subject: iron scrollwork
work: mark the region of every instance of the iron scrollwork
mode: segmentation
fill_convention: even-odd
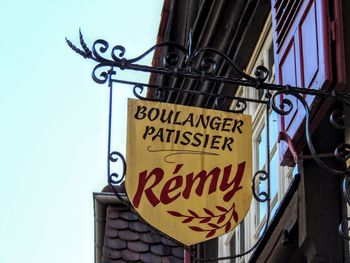
[[[318,165],[331,174],[341,176],[343,177],[343,182],[342,191],[347,204],[350,205],[350,168],[338,169],[331,167],[321,160],[315,149],[310,132],[310,108],[306,102],[305,97],[296,92],[292,91],[290,87],[286,87],[286,91],[279,91],[274,94],[272,106],[273,110],[282,115],[288,115],[293,109],[293,104],[290,99],[283,99],[280,105],[276,106],[276,96],[281,94],[290,95],[297,99],[303,107],[305,112],[305,132],[307,144],[314,160]],[[334,128],[343,130],[347,128],[346,121],[346,114],[341,110],[336,109],[330,114],[329,121]],[[346,164],[350,157],[350,144],[346,143],[342,143],[334,149],[334,157],[346,167]],[[350,241],[350,230],[349,226],[350,222],[350,217],[346,217],[339,225],[339,229],[338,230],[341,237],[345,240]],[[338,100],[349,107],[349,95],[344,93],[337,95],[333,93],[329,93],[328,99]],[[311,94],[309,95],[317,96],[317,94]],[[324,97],[324,93],[319,96]],[[287,110],[283,109],[287,106]]]
[[[121,184],[124,181],[126,173],[126,162],[125,158],[122,153],[115,151],[114,151],[109,154],[108,159],[108,184],[111,188],[113,192],[120,201],[129,208],[131,208],[129,202],[125,201],[119,192],[117,188],[117,186]],[[117,171],[115,170],[117,169],[111,169],[111,164],[117,163],[120,159],[121,171],[121,173]]]
[[[110,162],[116,163],[114,162],[116,162],[120,159],[122,163],[122,174],[120,174],[117,172],[113,172],[109,174],[109,180],[108,180],[111,184],[115,184],[117,185],[123,182],[125,178],[126,170],[126,162],[124,157],[120,152],[114,151],[110,153],[109,158]]]
[[[243,113],[247,108],[248,103],[264,104],[267,108],[267,113],[270,109],[280,115],[289,115],[295,106],[292,102],[292,98],[296,99],[305,111],[305,137],[312,156],[317,164],[329,173],[343,177],[343,195],[350,206],[350,168],[336,169],[329,166],[320,159],[315,149],[310,132],[310,107],[306,100],[306,96],[314,96],[320,99],[329,99],[340,102],[350,108],[350,94],[343,92],[337,94],[332,90],[328,91],[308,89],[297,87],[267,83],[269,72],[264,66],[257,67],[255,71],[255,77],[248,75],[238,68],[228,56],[219,50],[213,48],[205,47],[193,52],[190,36],[188,47],[169,42],[160,43],[153,46],[141,55],[131,59],[125,58],[126,49],[119,44],[110,49],[107,41],[99,39],[95,41],[90,50],[83,38],[82,34],[79,30],[79,40],[81,48],[76,47],[72,42],[66,39],[67,44],[72,50],[86,59],[90,59],[98,63],[92,71],[92,79],[99,84],[107,83],[111,90],[110,97],[109,137],[108,150],[108,182],[119,199],[128,205],[118,193],[116,186],[124,180],[126,167],[125,158],[120,152],[110,152],[111,118],[111,96],[113,83],[120,83],[132,85],[134,96],[141,100],[164,101],[169,92],[176,92],[184,94],[203,95],[214,99],[216,109],[239,113]],[[172,87],[127,81],[116,78],[118,69],[154,73],[172,77],[178,77],[195,80],[238,85],[265,91],[265,99],[255,99],[209,93],[199,90],[179,89]],[[267,202],[267,218],[263,233],[267,230],[270,213],[270,175],[269,167],[265,170],[259,170],[254,174],[252,184],[253,195],[256,201],[262,203]],[[159,49],[166,49],[167,53],[164,58],[162,66],[151,66],[138,64],[144,57]],[[330,123],[337,129],[347,129],[345,112],[336,109],[330,116]],[[343,163],[347,162],[350,157],[350,145],[343,143],[335,149],[334,156]],[[345,218],[339,226],[340,237],[350,241],[349,226],[350,218]],[[259,244],[261,236],[253,247],[240,254],[234,256],[211,259],[201,259],[194,257],[196,261],[213,261],[235,258],[248,254]],[[225,63],[231,68],[232,76],[221,76],[218,72],[218,68]],[[121,160],[122,168],[122,173],[111,172],[110,164]],[[257,184],[266,181],[267,187],[266,191],[260,191]],[[228,101],[232,101],[236,104],[233,110],[225,107]],[[146,88],[150,91],[147,96],[141,95]],[[267,154],[269,154],[269,146]]]
[[[252,182],[252,190],[254,198],[259,202],[266,202],[269,200],[269,196],[268,192],[259,190],[258,184],[269,179],[269,175],[267,171],[263,170],[259,170],[254,174]]]

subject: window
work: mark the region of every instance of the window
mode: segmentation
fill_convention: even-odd
[[[229,249],[230,255],[236,255],[245,252],[246,249],[245,244],[245,220],[243,220],[237,228],[230,233],[232,234],[228,237],[229,245]],[[240,257],[242,258],[236,258],[230,259],[230,263],[244,262],[244,257]]]
[[[270,211],[267,211],[267,202],[257,202],[254,198],[248,214],[240,226],[235,229],[229,244],[234,244],[234,250],[230,249],[230,254],[235,255],[243,252],[253,246],[262,234],[267,218],[267,212],[270,212],[270,220],[272,219],[289,184],[296,169],[292,170],[291,168],[281,167],[279,157],[278,131],[279,127],[278,122],[279,115],[273,111],[266,112],[266,106],[258,103],[249,103],[244,113],[252,115],[253,125],[253,173],[262,170],[267,171],[269,166],[270,174],[270,195],[271,199],[270,206]],[[270,73],[268,81],[273,83],[275,79],[274,53],[272,39],[271,16],[267,22],[246,70],[246,74],[253,75],[257,66],[262,65],[266,67]],[[240,87],[235,94],[238,97],[242,97],[262,100],[266,99],[264,96],[264,91],[245,87]],[[267,180],[255,184],[257,193],[267,191]],[[239,259],[233,260],[230,262],[249,262],[249,254]],[[269,127],[266,126],[266,119],[268,116]],[[267,140],[269,140],[269,153],[267,147]],[[232,104],[234,109],[236,105],[235,100]]]
[[[266,114],[262,112],[261,115],[256,117],[258,122],[259,122],[255,137],[255,150],[253,151],[255,156],[256,164],[255,172],[259,170],[267,171],[269,164],[270,174],[270,194],[271,200],[270,207],[270,211],[275,212],[279,200],[278,196],[280,189],[280,177],[281,171],[279,163],[279,158],[277,149],[278,147],[277,143],[278,133],[277,115],[273,110],[269,114],[269,130],[265,123]],[[267,211],[267,202],[260,202],[256,201],[256,226],[257,230],[256,237],[260,236],[261,232],[266,221]],[[261,181],[256,184],[257,190],[256,188],[256,193],[267,192],[267,180]],[[269,143],[270,147],[268,154],[267,150],[267,145],[268,133],[269,135]],[[274,214],[271,213],[270,219]]]
[[[323,90],[328,89],[331,85],[337,90],[341,89],[345,74],[344,64],[339,61],[344,58],[343,49],[341,17],[340,11],[341,1],[337,0],[332,1],[312,0],[298,1],[276,0],[272,6],[272,21],[276,37],[274,45],[276,53],[275,57],[276,71],[276,82],[280,84],[289,85],[319,90]],[[305,112],[294,97],[281,95],[281,98],[287,98],[292,100],[293,104],[297,106],[293,108],[292,112],[285,116],[281,116],[281,126],[284,130],[294,141],[298,141],[302,135],[303,123],[305,119]],[[314,96],[306,96],[305,98],[308,104],[316,108],[319,103]],[[311,126],[316,128],[321,118],[311,118]],[[281,155],[287,157],[287,146],[283,144],[280,148]],[[284,162],[288,164],[288,158],[284,158]],[[336,28],[332,34],[331,28]]]

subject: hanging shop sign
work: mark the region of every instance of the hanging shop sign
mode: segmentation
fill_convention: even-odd
[[[144,220],[172,238],[186,245],[192,245],[222,235],[236,227],[244,218],[249,209],[252,196],[251,184],[252,172],[252,132],[251,117],[247,115],[164,103],[129,99],[128,104],[127,170],[125,185],[128,196],[133,206]]]

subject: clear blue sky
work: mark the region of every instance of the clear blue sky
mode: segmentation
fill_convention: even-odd
[[[90,47],[97,38],[103,38],[113,45],[120,44],[126,47],[126,57],[134,57],[154,44],[156,40],[162,4],[162,0],[130,0],[118,1],[76,0],[46,1],[42,0],[24,1],[2,0],[0,4],[0,30],[1,34],[0,51],[0,90],[0,178],[0,263],[71,263],[92,263],[94,250],[92,192],[101,190],[106,184],[106,164],[108,97],[108,89],[106,85],[97,85],[91,78],[91,72],[95,63],[84,59],[71,51],[65,43],[65,36],[78,44],[78,30],[80,26]],[[115,107],[116,111],[113,138],[114,148],[124,152],[126,95],[130,93],[130,88],[117,86],[118,98]],[[127,76],[137,80],[143,80],[132,72]]]

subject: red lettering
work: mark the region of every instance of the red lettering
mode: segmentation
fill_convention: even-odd
[[[224,173],[220,188],[221,191],[225,191],[230,188],[232,187],[232,189],[224,195],[223,199],[226,203],[227,202],[233,197],[235,193],[241,189],[243,188],[240,185],[244,172],[245,166],[245,162],[241,162],[238,166],[235,176],[231,182],[228,182],[231,172],[232,165],[228,166],[224,168]]]
[[[208,193],[209,194],[215,191],[216,191],[217,186],[218,178],[220,174],[220,169],[217,167],[213,168],[208,174],[206,170],[203,170],[196,175],[195,177],[193,173],[188,174],[186,177],[186,184],[185,189],[182,194],[185,199],[188,199],[192,190],[195,181],[199,180],[199,182],[195,191],[197,195],[201,196],[203,192],[204,188],[205,185],[209,177],[210,176],[211,176],[211,180]]]
[[[159,186],[164,177],[164,170],[158,167],[153,169],[148,175],[147,169],[139,174],[139,180],[136,193],[132,200],[133,206],[138,208],[144,193],[150,204],[154,207],[161,203],[166,205],[178,199],[181,195],[185,199],[189,199],[193,191],[199,196],[202,196],[206,185],[208,190],[208,195],[216,191],[217,191],[219,178],[222,171],[219,167],[213,168],[210,172],[203,170],[196,175],[193,172],[184,176],[180,175],[176,175],[184,164],[177,164],[173,172],[173,176],[164,183],[159,190],[160,195],[158,196],[154,193],[154,189]],[[220,191],[225,192],[223,199],[226,202],[232,199],[236,192],[242,189],[241,183],[245,168],[245,161],[238,164],[235,176],[231,180],[232,164],[224,167],[219,188]]]
[[[132,202],[134,207],[138,208],[139,205],[141,200],[142,194],[145,193],[145,194],[152,205],[154,208],[160,201],[154,194],[152,189],[156,186],[157,186],[164,176],[164,171],[160,168],[156,168],[151,171],[149,175],[147,175],[147,170],[140,173],[139,176],[139,182],[137,190]],[[146,186],[149,180],[154,177],[155,175],[155,178],[152,184],[146,188]]]
[[[164,186],[161,192],[160,197],[160,202],[164,204],[168,204],[172,202],[178,198],[180,196],[181,192],[179,192],[172,197],[169,196],[170,193],[178,189],[182,186],[183,182],[183,180],[182,176],[176,176],[167,181]],[[172,185],[173,183],[174,181],[174,185]]]

